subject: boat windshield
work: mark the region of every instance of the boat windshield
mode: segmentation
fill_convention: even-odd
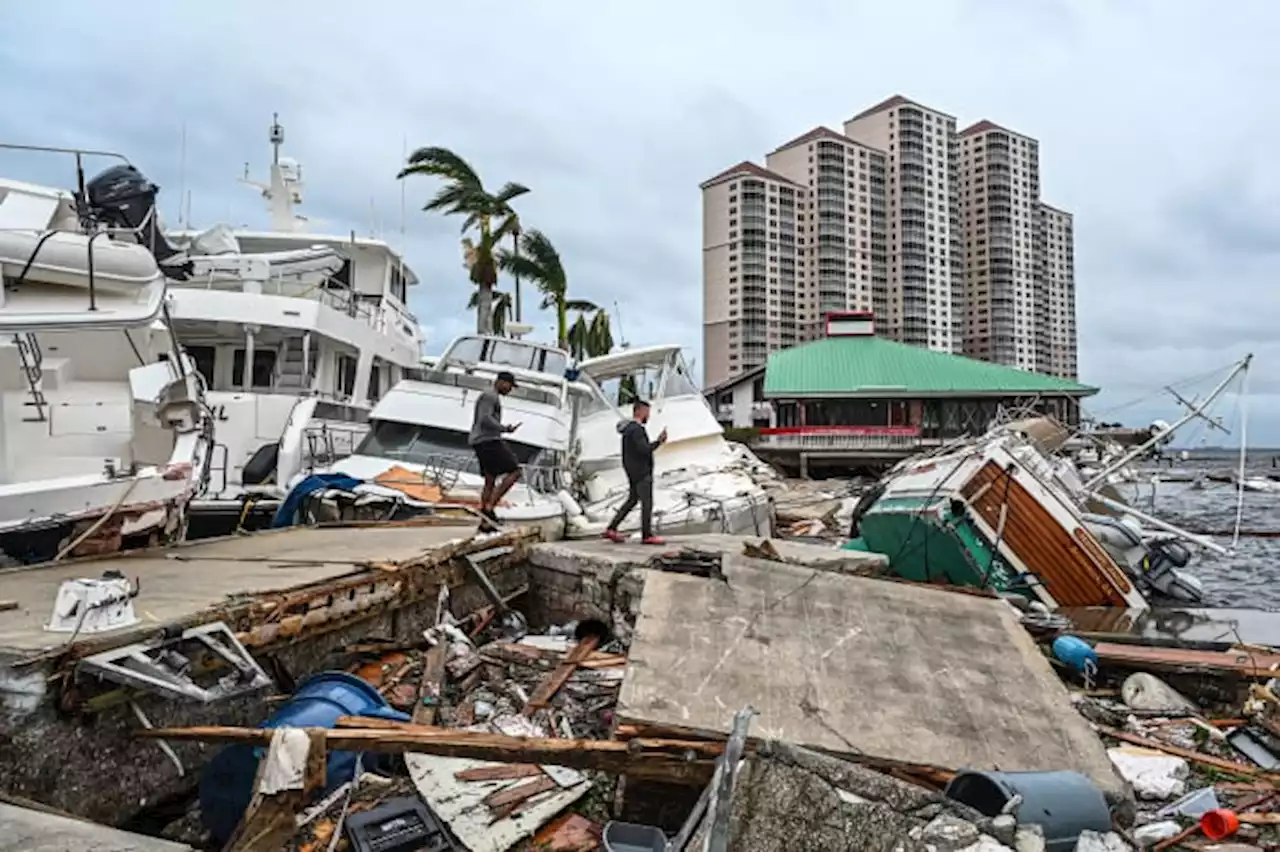
[[[545,346],[518,340],[471,337],[464,337],[454,343],[442,359],[474,364],[485,364],[510,367],[553,375],[562,379],[568,364],[568,357],[565,352]]]
[[[471,464],[472,450],[468,443],[468,434],[464,432],[390,420],[374,420],[370,430],[355,451],[355,455],[379,457],[416,464],[447,466],[450,458],[457,459],[454,463]],[[535,464],[542,448],[507,439],[520,464]]]

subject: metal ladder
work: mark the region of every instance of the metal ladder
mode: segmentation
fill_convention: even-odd
[[[41,389],[43,354],[35,334],[29,332],[24,335],[16,334],[12,336],[20,357],[21,367],[29,387],[31,399],[23,404],[36,408],[35,417],[24,417],[22,422],[45,422],[47,418],[46,411],[47,401]]]

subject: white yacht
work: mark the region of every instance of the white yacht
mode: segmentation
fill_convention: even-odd
[[[225,531],[226,523],[268,517],[292,477],[350,454],[367,432],[370,409],[400,379],[419,374],[423,339],[417,320],[408,310],[408,293],[418,280],[399,252],[379,239],[314,234],[295,208],[302,200],[302,173],[297,161],[280,155],[285,133],[275,120],[269,133],[273,152],[268,183],[245,182],[259,190],[270,206],[270,231],[233,230],[221,225],[202,232],[176,231],[165,235],[190,275],[171,289],[173,322],[180,341],[207,383],[207,400],[217,422],[217,443],[211,480],[192,508],[205,532]],[[246,501],[257,504],[259,512],[247,511]]]
[[[595,391],[584,403],[577,419],[576,495],[583,512],[569,518],[568,537],[599,537],[630,489],[621,465],[619,425],[631,416],[627,397],[635,394],[652,403],[648,431],[655,439],[665,427],[669,440],[655,452],[654,506],[653,529],[659,535],[711,532],[768,535],[772,533],[773,509],[768,493],[759,483],[777,475],[743,446],[724,440],[722,428],[690,375],[676,344],[629,349],[581,362],[579,378]],[[640,517],[638,508],[621,524],[622,533],[638,532]]]
[[[97,152],[4,145],[3,149],[74,155],[80,177],[77,192],[0,179],[0,549],[6,562],[36,562],[168,541],[184,535],[187,506],[208,477],[213,426],[192,361],[181,354],[167,319],[166,275],[135,232],[118,230],[83,179],[83,161]]]
[[[566,378],[570,360],[566,352],[551,345],[502,337],[469,335],[456,339],[419,380],[403,380],[381,399],[370,416],[371,430],[351,456],[331,466],[327,472],[343,474],[356,482],[315,491],[300,510],[307,521],[358,517],[401,518],[448,505],[478,507],[482,483],[468,439],[477,397],[492,386],[499,371],[511,371],[518,385],[503,401],[503,421],[520,427],[506,438],[522,465],[524,475],[495,509],[500,522],[541,527],[547,540],[563,537],[567,505],[574,506],[568,495],[567,461],[572,429],[573,396],[589,392]]]

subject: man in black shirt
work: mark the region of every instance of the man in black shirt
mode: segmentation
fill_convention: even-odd
[[[630,489],[629,494],[604,533],[604,537],[615,542],[622,542],[626,539],[618,530],[619,525],[639,502],[641,509],[641,533],[643,544],[664,545],[664,540],[652,533],[654,450],[667,441],[667,430],[663,430],[656,441],[650,441],[645,426],[649,418],[650,407],[647,401],[637,400],[633,406],[633,419],[621,427],[622,464],[628,478]]]

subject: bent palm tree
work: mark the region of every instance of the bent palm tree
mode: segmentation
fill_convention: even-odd
[[[589,321],[585,312],[580,314],[567,332],[567,348],[574,357],[579,360],[609,354],[614,344],[607,312],[597,308]]]
[[[445,183],[423,209],[428,212],[440,212],[446,215],[464,215],[462,234],[475,231],[477,239],[463,239],[464,264],[476,289],[477,333],[492,334],[494,313],[493,298],[498,272],[496,253],[502,238],[519,231],[519,221],[509,202],[530,191],[526,186],[508,182],[496,193],[488,192],[474,169],[462,158],[450,150],[439,147],[424,147],[414,151],[398,175],[399,179],[418,174],[442,178]]]
[[[590,312],[599,311],[598,306],[588,300],[569,299],[567,295],[567,277],[559,253],[549,239],[538,230],[531,230],[523,234],[518,246],[524,252],[501,250],[498,256],[499,267],[519,279],[531,280],[543,295],[541,309],[554,309],[557,321],[557,341],[562,348],[569,349],[568,311]]]

